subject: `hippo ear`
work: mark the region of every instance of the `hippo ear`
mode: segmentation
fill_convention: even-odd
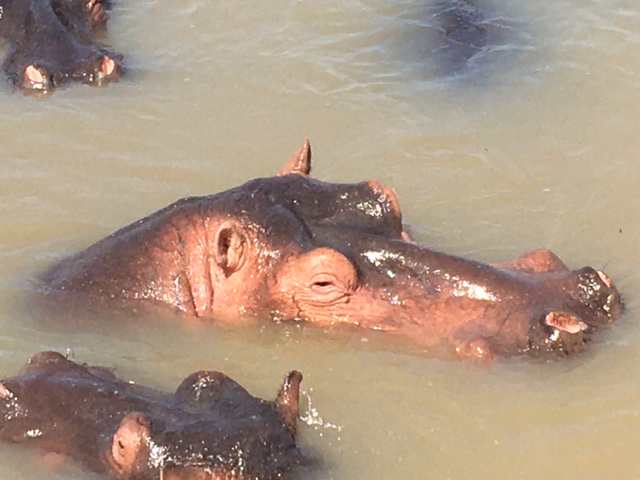
[[[138,412],[133,412],[126,415],[122,420],[118,429],[113,436],[109,459],[111,460],[112,467],[120,474],[127,474],[133,472],[137,464],[141,454],[147,449],[147,441],[149,437],[150,429],[150,423],[145,414]]]
[[[244,262],[246,254],[246,238],[240,226],[230,222],[222,225],[216,234],[213,255],[217,264],[223,271],[227,277],[241,268]]]
[[[311,171],[311,147],[308,139],[305,139],[303,144],[292,156],[279,173],[280,176],[290,174],[297,174],[305,176],[309,175]]]
[[[299,390],[302,379],[302,374],[298,371],[293,370],[289,373],[285,379],[282,386],[279,391],[275,400],[276,408],[282,417],[285,424],[290,431],[295,435],[297,428],[297,419],[299,415]]]
[[[11,391],[7,386],[5,380],[0,380],[0,399],[4,400],[9,401],[15,398],[14,394]]]

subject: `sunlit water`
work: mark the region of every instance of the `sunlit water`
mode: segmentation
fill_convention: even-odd
[[[124,53],[130,74],[120,83],[101,90],[76,85],[42,101],[13,92],[7,83],[0,90],[0,196],[0,375],[13,375],[32,352],[72,349],[76,360],[113,367],[120,376],[169,390],[196,369],[221,369],[256,394],[272,398],[286,372],[294,367],[305,374],[303,385],[311,400],[300,442],[323,461],[307,478],[330,479],[599,479],[639,478],[640,409],[640,254],[639,189],[640,183],[640,4],[635,0],[496,0],[479,3],[491,28],[490,47],[453,72],[441,67],[429,6],[421,0],[326,0],[242,2],[193,0],[117,0],[107,36],[115,49]],[[500,261],[544,245],[556,252],[572,267],[590,265],[607,270],[628,304],[625,316],[584,355],[559,363],[533,364],[521,359],[485,366],[434,359],[396,339],[364,332],[332,332],[291,325],[233,328],[215,326],[85,321],[81,315],[57,324],[34,315],[28,300],[33,278],[50,264],[180,197],[217,192],[256,177],[274,174],[307,135],[312,139],[315,177],[339,183],[374,178],[397,190],[407,226],[417,240],[438,249],[484,261]],[[0,476],[16,479],[90,478],[85,472],[64,469],[53,472],[24,448],[0,447]]]

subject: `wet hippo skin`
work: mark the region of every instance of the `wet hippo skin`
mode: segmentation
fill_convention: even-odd
[[[107,21],[106,9],[108,0],[0,0],[0,35],[9,46],[3,65],[3,70],[18,88],[25,92],[49,93],[64,82],[72,80],[98,86],[118,80],[122,72],[121,56],[110,52],[96,41],[103,32]]]
[[[423,0],[402,15],[402,35],[395,57],[402,60],[401,68],[409,72],[416,72],[430,80],[461,80],[475,84],[487,75],[491,76],[508,68],[519,54],[528,50],[533,39],[528,33],[526,18],[519,18],[516,10],[505,4],[501,6],[490,0]]]
[[[431,24],[441,32],[442,38],[439,44],[434,45],[434,50],[432,54],[445,73],[452,74],[460,72],[466,67],[469,60],[486,48],[489,42],[491,24],[484,22],[482,12],[472,0],[439,0],[434,2],[429,12]]]
[[[141,311],[145,306],[162,305],[187,317],[236,322],[244,318],[270,318],[277,321],[298,320],[321,325],[346,324],[403,335],[435,352],[443,346],[456,355],[488,358],[495,354],[508,356],[522,353],[563,355],[581,350],[593,333],[616,319],[623,308],[620,297],[608,276],[589,267],[571,271],[549,250],[541,249],[500,265],[489,265],[445,254],[414,244],[403,230],[399,203],[393,191],[374,181],[352,184],[332,184],[309,178],[312,156],[307,142],[291,158],[278,176],[253,180],[234,189],[209,196],[183,199],[105,238],[84,251],[57,264],[42,276],[46,295],[57,304],[97,305]]]
[[[77,461],[87,469],[121,479],[205,480],[266,480],[286,478],[300,458],[295,439],[301,374],[293,370],[286,378],[274,401],[265,401],[254,397],[232,379],[219,372],[199,371],[187,377],[172,395],[121,380],[107,369],[77,364],[56,352],[42,352],[31,357],[20,375],[0,381],[0,438],[5,441],[25,444]]]

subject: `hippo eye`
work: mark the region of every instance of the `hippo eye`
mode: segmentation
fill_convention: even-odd
[[[307,285],[312,295],[315,299],[323,304],[329,304],[341,301],[348,295],[347,286],[332,274],[316,274]]]
[[[340,288],[336,284],[336,280],[333,276],[325,274],[320,274],[315,276],[312,280],[310,287],[315,291],[322,293],[331,288]]]

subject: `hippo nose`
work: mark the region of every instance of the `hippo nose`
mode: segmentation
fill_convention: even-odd
[[[121,74],[121,67],[118,62],[119,58],[114,58],[108,55],[104,54],[92,61],[88,68],[83,78],[85,83],[95,86],[103,86],[109,83],[118,81]]]
[[[601,271],[589,267],[585,267],[578,271],[578,290],[577,294],[580,302],[596,313],[602,313],[597,318],[602,320],[602,323],[609,323],[615,320],[622,310],[623,306],[620,295],[613,282],[608,276]]]

